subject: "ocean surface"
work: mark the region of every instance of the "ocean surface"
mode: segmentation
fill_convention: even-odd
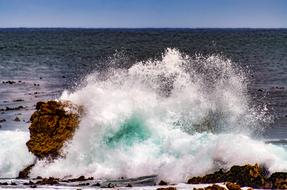
[[[32,176],[59,177],[85,175],[103,179],[112,179],[122,177],[137,177],[151,175],[157,175],[172,182],[184,182],[188,176],[205,174],[222,167],[229,167],[235,164],[254,163],[266,164],[271,171],[287,171],[287,79],[287,30],[281,29],[123,29],[0,29],[0,178],[16,177],[19,171],[35,159],[26,148],[25,143],[29,137],[28,129],[30,116],[35,110],[35,103],[51,99],[65,99],[85,106],[88,114],[83,118],[74,139],[65,146],[66,158],[57,160],[51,164],[39,162],[32,171]]]

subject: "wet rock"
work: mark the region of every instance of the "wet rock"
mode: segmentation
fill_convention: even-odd
[[[91,184],[89,183],[80,183],[79,186],[89,186]]]
[[[14,186],[18,185],[14,182],[11,182],[10,185]]]
[[[25,100],[22,99],[15,99],[17,100],[13,100],[13,102],[21,102]]]
[[[83,177],[85,176],[79,176],[81,177],[70,179],[68,179],[62,182],[76,182],[80,181],[93,180],[94,178],[93,177],[87,178]]]
[[[158,185],[162,186],[167,185],[168,185],[168,183],[162,180],[161,180]]]
[[[100,187],[101,185],[101,184],[97,182],[98,183],[93,184],[92,186]]]
[[[16,178],[20,179],[23,179],[28,178],[30,171],[33,167],[35,164],[32,164],[26,167],[26,168],[19,172],[18,177]]]
[[[4,185],[2,186],[6,185],[10,185],[6,182],[2,182],[2,184],[0,181],[0,185]]]
[[[52,159],[57,157],[62,156],[61,149],[66,141],[72,138],[75,131],[78,126],[80,119],[80,115],[82,108],[78,106],[74,105],[70,102],[66,101],[61,102],[59,101],[50,101],[46,102],[38,102],[36,106],[37,111],[34,112],[30,118],[31,124],[29,128],[30,134],[30,140],[26,144],[30,152],[31,152],[39,159],[47,158]]]
[[[29,187],[33,188],[37,188],[37,185],[34,184]]]
[[[272,189],[287,189],[287,173],[281,172],[278,172],[274,173],[270,176],[269,181],[270,181],[272,185]]]
[[[226,185],[227,189],[230,190],[241,190],[241,186],[235,183],[229,182],[227,182]]]
[[[35,183],[30,180],[28,183],[23,183],[23,185],[35,185]]]
[[[19,122],[21,121],[19,117],[16,117],[14,120],[14,121]]]
[[[9,81],[11,80],[7,81],[2,81],[3,84],[15,84],[17,82],[13,81]]]
[[[132,184],[128,183],[126,187],[133,187]]]
[[[225,190],[227,189],[223,187],[215,184],[214,184],[211,186],[206,187],[203,189],[208,190]]]
[[[167,187],[163,188],[158,188],[155,190],[177,190],[177,188],[175,187]]]
[[[0,123],[5,122],[6,122],[6,119],[0,119]]]
[[[59,184],[59,179],[57,178],[50,177],[48,178],[44,178],[41,180],[36,182],[37,185],[54,185]]]
[[[212,174],[209,174],[205,176],[201,177],[194,177],[188,180],[188,183],[191,184],[208,183],[212,183],[231,182],[239,184],[241,186],[247,186],[257,188],[263,187],[267,182],[267,177],[268,173],[264,167],[260,167],[259,165],[255,164],[256,165],[235,166],[231,167],[230,171],[225,172],[222,170],[220,170]]]

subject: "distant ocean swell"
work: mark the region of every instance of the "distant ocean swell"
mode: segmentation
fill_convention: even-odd
[[[261,132],[271,119],[264,105],[257,106],[252,103],[247,93],[248,79],[242,69],[238,68],[229,60],[221,56],[204,57],[199,55],[192,57],[182,54],[177,49],[167,49],[160,60],[150,60],[143,62],[138,62],[128,69],[119,69],[115,66],[105,71],[92,73],[86,77],[81,86],[73,92],[64,91],[60,99],[69,100],[85,107],[85,114],[72,140],[66,144],[63,150],[66,156],[49,163],[45,160],[38,162],[31,172],[32,176],[76,177],[83,175],[87,177],[104,178],[135,177],[156,174],[162,179],[172,182],[184,182],[189,176],[202,175],[216,170],[220,168],[228,168],[236,164],[240,165],[250,163],[264,164],[271,171],[287,171],[287,152],[285,148],[278,145],[266,144],[262,141],[257,139],[257,134]],[[24,132],[0,132],[0,143],[5,149],[0,153],[6,158],[8,154],[21,159],[1,159],[0,167],[1,177],[15,177],[18,171],[35,159],[29,154],[25,145],[29,135]],[[17,135],[17,139],[11,137]]]

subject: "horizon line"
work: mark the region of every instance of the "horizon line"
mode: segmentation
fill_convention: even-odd
[[[0,29],[287,29],[287,27],[62,27],[58,26],[54,27],[45,26],[41,27],[32,27],[34,26],[24,27],[20,26],[18,27],[0,27]]]

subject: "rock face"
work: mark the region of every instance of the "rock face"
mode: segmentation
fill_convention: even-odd
[[[212,174],[207,175],[203,177],[194,177],[188,180],[189,185],[190,184],[209,183],[231,182],[236,183],[241,186],[247,186],[257,188],[264,187],[269,184],[268,183],[268,179],[267,177],[268,173],[264,168],[259,166],[260,165],[254,164],[256,165],[235,166],[231,167],[230,171],[225,172],[222,170],[220,170]]]
[[[39,159],[47,158],[52,159],[57,157],[62,156],[60,150],[63,146],[66,141],[72,138],[75,131],[78,126],[80,119],[81,107],[76,106],[69,102],[51,101],[46,102],[38,102],[36,106],[37,111],[34,112],[30,118],[31,124],[29,128],[30,134],[30,140],[26,144],[30,152],[31,152]]]

